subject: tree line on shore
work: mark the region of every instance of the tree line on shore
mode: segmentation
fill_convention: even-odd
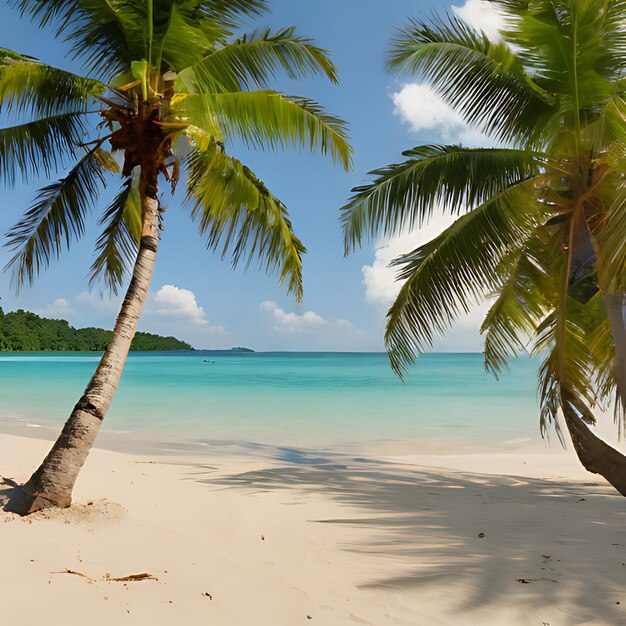
[[[25,351],[104,351],[112,338],[112,331],[93,327],[75,329],[66,320],[42,318],[34,313],[21,310],[5,313],[0,307],[0,351],[10,352]],[[137,332],[133,340],[130,350],[141,351],[191,350],[192,346],[173,337],[165,337],[149,333]]]

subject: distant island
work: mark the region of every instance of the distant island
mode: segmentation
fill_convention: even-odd
[[[27,351],[71,351],[98,352],[104,350],[112,337],[112,331],[92,327],[76,329],[64,320],[48,319],[23,310],[5,313],[0,307],[0,351],[10,352]],[[165,337],[149,333],[137,332],[132,343],[131,350],[138,351],[182,351],[193,350],[191,345],[174,337]]]
[[[243,353],[254,353],[255,351],[249,348],[241,347],[234,347],[229,349],[209,350],[202,350],[202,352],[217,354]]]

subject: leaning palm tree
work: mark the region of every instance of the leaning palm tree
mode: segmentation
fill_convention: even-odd
[[[544,356],[539,372],[542,433],[552,422],[562,438],[558,420],[563,416],[581,462],[589,471],[601,474],[626,496],[626,457],[597,437],[587,425],[595,423],[594,409],[614,403],[619,425],[626,405],[626,334],[623,312],[626,283],[626,103],[623,96],[626,85],[626,2],[619,0],[493,0],[494,8],[502,11],[506,24],[499,41],[493,41],[452,16],[412,22],[395,37],[389,57],[389,67],[420,75],[472,126],[491,137],[496,147],[479,149],[453,145],[426,145],[405,152],[407,160],[372,172],[374,181],[357,189],[342,215],[347,252],[377,232],[389,237],[421,225],[437,208],[460,217],[438,237],[393,261],[403,285],[387,316],[386,344],[394,370],[402,376],[419,352],[430,347],[434,336],[445,332],[457,317],[480,301],[492,300],[483,325],[485,367],[497,375],[509,359],[526,349]]]
[[[163,223],[163,210],[159,201],[159,185],[164,180],[173,190],[184,173],[191,216],[210,247],[232,252],[233,264],[254,257],[299,299],[302,293],[301,258],[306,249],[293,232],[286,208],[246,166],[225,151],[226,143],[234,138],[249,146],[279,148],[291,146],[318,149],[348,168],[352,157],[344,122],[308,99],[283,95],[267,87],[278,71],[293,79],[318,74],[337,82],[336,70],[325,51],[290,28],[275,31],[263,30],[235,37],[242,20],[262,14],[268,8],[263,0],[18,0],[18,8],[69,43],[73,55],[81,59],[87,77],[78,76],[7,50],[0,51],[0,102],[4,113],[28,117],[27,123],[0,129],[0,175],[9,183],[22,176],[49,174],[69,161],[74,163],[61,179],[41,189],[33,205],[8,234],[8,245],[15,251],[10,263],[17,288],[27,283],[84,232],[86,216],[113,175],[122,174],[121,190],[100,218],[101,231],[90,276],[116,291],[130,271],[130,280],[111,341],[87,387],[48,456],[23,488],[25,512],[51,506],[69,507],[75,480],[89,453],[116,390],[148,292]]]

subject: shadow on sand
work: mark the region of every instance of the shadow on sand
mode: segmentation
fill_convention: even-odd
[[[261,471],[254,471],[213,479],[198,474],[195,478],[211,485],[250,490],[293,490],[309,494],[321,493],[353,508],[341,519],[321,519],[314,522],[349,525],[355,529],[353,542],[344,548],[362,554],[384,556],[392,563],[391,575],[369,577],[361,588],[392,588],[406,593],[429,586],[463,585],[468,592],[460,594],[462,605],[450,608],[457,612],[504,605],[515,596],[518,602],[536,610],[563,604],[568,624],[626,624],[626,500],[611,490],[594,482],[572,483],[507,476],[482,475],[424,468],[330,454],[311,453],[291,448],[274,448],[270,453],[277,466]],[[371,532],[359,534],[358,528],[367,528]]]
[[[21,485],[11,478],[0,476],[0,509],[9,512],[23,514],[29,502],[32,502],[32,498],[29,498],[22,489]]]

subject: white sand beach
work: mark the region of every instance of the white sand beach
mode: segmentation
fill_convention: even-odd
[[[296,462],[240,455],[169,457],[129,455],[96,449],[78,481],[73,508],[41,513],[25,518],[0,511],[0,577],[3,623],[19,626],[105,624],[169,625],[181,621],[190,626],[213,624],[221,626],[370,625],[614,625],[626,623],[626,501],[607,486],[581,470],[571,452],[376,458],[302,453]],[[4,477],[3,498],[10,494],[12,481],[22,482],[48,449],[49,442],[2,434],[0,438],[0,474]],[[114,580],[138,574],[154,577],[143,580]]]

